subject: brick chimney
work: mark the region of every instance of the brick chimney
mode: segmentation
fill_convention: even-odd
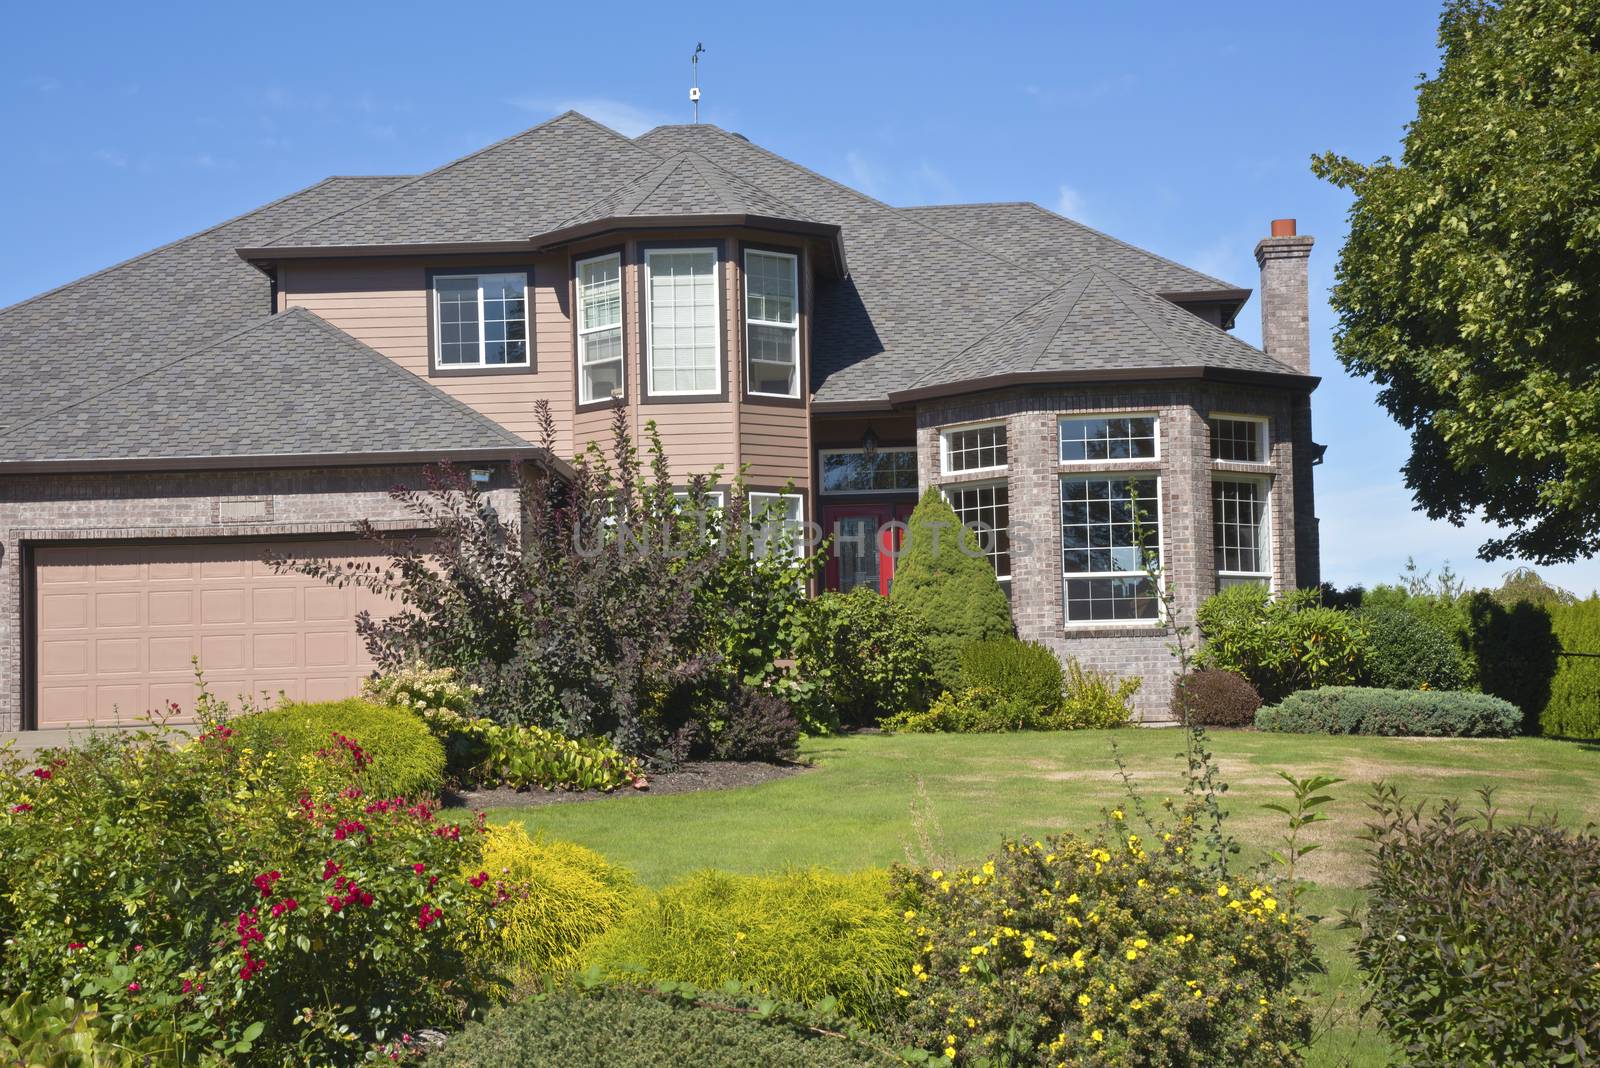
[[[1309,236],[1297,236],[1295,219],[1278,219],[1271,222],[1271,236],[1261,239],[1254,249],[1261,274],[1260,295],[1262,319],[1262,347],[1267,354],[1305,374],[1310,374],[1310,357],[1308,257],[1315,240]]]

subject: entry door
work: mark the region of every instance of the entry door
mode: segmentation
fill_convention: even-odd
[[[865,503],[827,506],[822,509],[823,532],[833,539],[825,577],[827,589],[846,592],[859,586],[867,586],[887,597],[892,584],[894,565],[893,555],[899,548],[904,529],[891,523],[905,523],[912,505],[886,502]]]

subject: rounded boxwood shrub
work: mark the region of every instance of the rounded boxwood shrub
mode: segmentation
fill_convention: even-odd
[[[1262,703],[1261,697],[1249,680],[1234,672],[1215,669],[1201,669],[1181,679],[1174,688],[1171,710],[1175,720],[1196,725],[1238,727],[1254,725],[1256,714]]]
[[[1302,733],[1359,734],[1399,736],[1510,737],[1520,730],[1523,714],[1513,704],[1492,696],[1478,693],[1375,689],[1358,687],[1329,687],[1294,693],[1277,705],[1260,709],[1255,724],[1262,730]]]
[[[858,587],[847,593],[824,593],[808,603],[796,651],[797,671],[809,688],[799,707],[809,731],[829,731],[841,726],[867,726],[888,715],[924,708],[930,696],[931,670],[928,645],[917,619],[903,606],[867,587]]]
[[[287,703],[265,711],[243,715],[227,722],[241,743],[262,752],[271,749],[283,756],[285,769],[293,769],[299,759],[338,749],[348,750],[357,768],[356,779],[368,794],[386,798],[436,796],[444,784],[445,752],[421,718],[402,708],[386,707],[357,698],[338,702]]]
[[[712,1001],[670,999],[649,991],[604,987],[588,990],[565,988],[492,1012],[483,1022],[471,1024],[425,1062],[436,1068],[528,1068],[545,1065],[566,1068],[657,1068],[661,1065],[681,1065],[688,1068],[853,1068],[857,1066],[894,1067],[900,1060],[849,1038],[827,1035],[774,1018],[765,1018],[721,995]]]
[[[1362,667],[1362,679],[1372,687],[1391,689],[1459,690],[1469,682],[1465,653],[1454,637],[1411,611],[1397,607],[1364,608],[1357,614],[1366,625],[1369,641]]]
[[[623,917],[636,902],[639,892],[631,871],[611,864],[596,852],[574,843],[529,837],[522,823],[488,826],[480,867],[488,873],[500,902],[492,914],[481,917],[476,928],[481,944],[490,955],[520,975],[566,970],[575,964],[581,949]]]
[[[1007,699],[1022,702],[1043,712],[1053,711],[1062,703],[1063,673],[1060,661],[1052,651],[1040,643],[1010,638],[973,642],[961,652],[962,677],[967,686],[987,688]]]
[[[590,946],[584,958],[604,975],[616,979],[672,980],[710,989],[732,980],[775,997],[811,1006],[835,998],[841,1011],[864,1021],[876,1020],[893,1001],[891,991],[905,981],[914,952],[912,938],[889,899],[889,876],[880,870],[837,875],[823,870],[798,870],[771,876],[737,875],[714,871],[701,872],[657,892]]]

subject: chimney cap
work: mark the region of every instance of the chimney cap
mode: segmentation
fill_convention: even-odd
[[[1270,236],[1275,237],[1291,237],[1297,235],[1297,226],[1295,218],[1272,219],[1270,226]]]

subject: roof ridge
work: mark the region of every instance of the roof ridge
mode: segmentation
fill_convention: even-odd
[[[405,189],[458,165],[503,147],[521,138],[552,126],[568,118],[575,118],[633,145],[634,141],[573,109],[569,109],[543,122],[526,128],[472,152],[427,171],[413,176],[408,180],[382,190],[368,198],[280,233],[263,244],[267,246],[282,244],[285,238],[375,202],[392,193]],[[656,154],[647,146],[634,145],[644,151]]]
[[[734,211],[750,206],[745,199],[737,196],[726,174],[718,174],[710,165],[710,161],[700,154],[689,150],[684,154],[686,160],[696,173],[722,201],[725,208]]]
[[[1026,316],[1032,311],[1061,293],[1089,272],[1086,268],[1076,273],[1067,281],[1053,288],[1020,310],[1009,318],[982,334],[949,358],[926,372],[917,379],[918,383],[924,382],[956,364],[971,351],[997,333]],[[1059,331],[1060,326],[1058,322],[1056,330]],[[1075,307],[1076,297],[1073,303]]]
[[[206,236],[258,213],[263,212],[334,181],[365,177],[385,178],[390,176],[331,175],[318,181],[201,230],[178,238],[49,289],[0,308],[1,316],[85,282],[93,280],[118,269],[129,266],[183,244]]]
[[[723,167],[714,160],[692,151],[688,153],[712,169],[725,184],[730,180],[734,183],[743,185],[770,199],[776,204],[782,206],[793,218],[817,221],[813,215],[797,207],[781,196],[763,187],[750,178]]]
[[[33,417],[0,429],[0,439],[11,437],[17,431],[112,393],[138,381],[175,366],[218,345],[253,331],[275,321],[280,317],[276,314],[270,314],[264,318],[253,321],[208,341],[171,359],[149,367],[130,377],[121,379],[98,390],[77,398],[68,403],[38,414]],[[296,308],[282,314],[287,315],[303,309]]]
[[[1169,336],[1170,331],[1163,329],[1164,324],[1153,323],[1146,315],[1148,309],[1138,306],[1136,301],[1130,301],[1116,283],[1120,283],[1122,287],[1143,294],[1143,290],[1114,273],[1098,267],[1091,267],[1097,278],[1103,277],[1113,282],[1107,288],[1114,298],[1126,308],[1164,348],[1177,358],[1182,359],[1184,354],[1174,347]],[[1163,299],[1153,294],[1147,294],[1157,301]]]
[[[1088,270],[1082,270],[1066,283],[1063,289],[1074,285],[1078,288],[1069,301],[1064,301],[1063,306],[1054,318],[1049,330],[1043,334],[1033,353],[1033,357],[1029,364],[1030,370],[1034,370],[1044,358],[1050,346],[1061,331],[1088,287],[1090,276]]]
[[[1154,306],[1162,316],[1170,311],[1178,314],[1171,321],[1182,323],[1190,329],[1199,328],[1202,333],[1209,333],[1235,346],[1278,363],[1283,367],[1285,373],[1295,374],[1300,373],[1265,352],[1263,348],[1253,345],[1229,331],[1187,311],[1156,293],[1141,286],[1112,269],[1096,265],[1090,269],[1106,276],[1127,289],[1157,302]],[[1127,304],[1118,294],[1118,299]]]
[[[633,196],[626,198],[617,205],[616,215],[628,215],[652,195],[674,174],[680,169],[688,158],[688,153],[680,153],[665,160],[649,171],[621,186],[618,190],[645,180],[659,171],[659,175],[654,181],[643,187]]]

